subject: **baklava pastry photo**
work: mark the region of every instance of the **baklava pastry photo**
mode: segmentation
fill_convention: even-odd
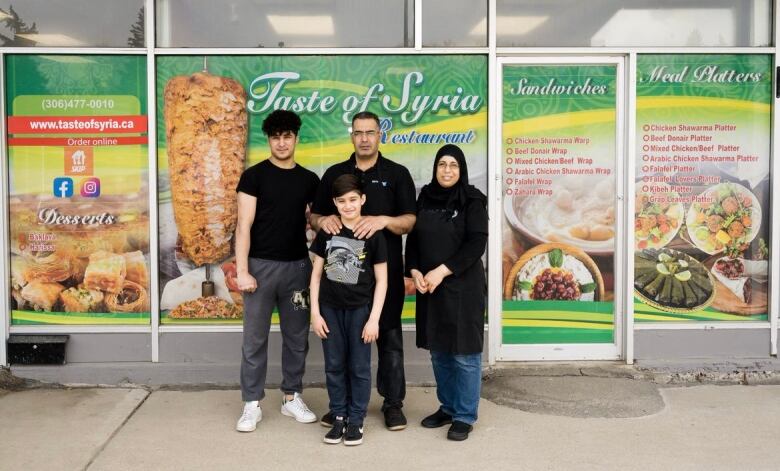
[[[142,286],[148,286],[149,280],[148,270],[145,257],[141,251],[135,251],[122,254],[125,260],[126,266],[126,279],[137,283]]]
[[[28,305],[35,311],[52,312],[59,299],[59,294],[64,290],[64,286],[58,283],[36,280],[27,284],[21,291],[21,296]]]
[[[84,277],[84,284],[86,288],[104,291],[112,293],[118,293],[122,289],[126,276],[126,262],[123,256],[103,251],[92,253],[89,258],[89,263],[86,269]]]
[[[107,293],[105,300],[106,308],[111,312],[129,313],[130,312],[145,312],[149,310],[149,303],[148,294],[145,288],[133,281],[125,280],[121,290],[117,293]]]
[[[62,307],[64,312],[72,313],[101,312],[104,298],[102,291],[88,289],[83,287],[72,287],[63,291],[59,294]]]

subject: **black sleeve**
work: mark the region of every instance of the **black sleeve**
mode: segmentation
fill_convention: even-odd
[[[396,215],[416,214],[416,191],[414,182],[407,168],[401,165],[401,171],[397,183],[397,190],[395,196],[396,202],[395,200]]]
[[[310,181],[306,198],[307,203],[313,203],[316,197],[320,181],[319,177],[314,173],[312,171],[311,181]]]
[[[488,218],[487,211],[482,202],[476,199],[470,199],[465,214],[466,219],[465,234],[464,241],[457,253],[443,263],[456,275],[459,275],[479,260],[485,251],[488,235]]]
[[[419,270],[419,257],[418,234],[415,228],[407,235],[405,249],[405,276],[411,277],[411,270],[415,269]]]
[[[405,276],[411,276],[411,269],[419,269],[419,235],[416,228],[416,223],[411,232],[407,235],[405,249]],[[415,204],[419,208],[419,202]]]
[[[326,251],[325,249],[328,236],[324,231],[320,230],[317,233],[315,238],[311,244],[309,251],[322,258],[326,258]]]
[[[336,209],[331,196],[332,194],[332,185],[335,178],[333,168],[333,166],[326,171],[318,185],[312,207],[311,212],[324,216],[336,214]]]
[[[250,168],[244,171],[241,176],[238,184],[235,192],[242,192],[251,196],[259,197],[258,178],[256,170],[254,167],[250,167]]]
[[[373,244],[373,254],[372,258],[373,264],[378,264],[387,262],[387,245],[385,237],[383,233],[380,231],[375,233],[371,240],[372,240]]]

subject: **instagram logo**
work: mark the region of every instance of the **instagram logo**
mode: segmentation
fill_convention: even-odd
[[[99,178],[95,177],[91,177],[83,180],[82,179],[80,193],[82,197],[98,197],[100,194],[100,182]]]

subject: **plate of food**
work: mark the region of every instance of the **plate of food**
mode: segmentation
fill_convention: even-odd
[[[11,257],[11,286],[15,309],[48,312],[88,313],[92,312],[115,313],[149,312],[148,293],[149,275],[147,257],[140,251],[116,253],[99,250],[92,253],[87,257],[78,257],[82,253],[70,251],[67,236],[60,236],[58,240],[67,249],[50,252],[29,252]]]
[[[635,293],[644,303],[665,311],[679,313],[686,313],[702,309],[708,306],[713,302],[716,290],[713,277],[702,263],[690,256],[682,252],[666,248],[660,249],[647,249],[635,252],[635,270],[634,283]]]
[[[599,177],[585,178],[564,177],[551,182],[548,194],[543,191],[539,194],[510,196],[504,197],[504,213],[510,225],[524,236],[535,243],[561,243],[580,248],[588,253],[598,255],[611,255],[614,251],[615,223],[615,186],[613,177]]]
[[[699,195],[689,207],[686,217],[687,231],[691,241],[697,248],[711,255],[725,251],[729,253],[737,253],[745,251],[750,243],[756,236],[760,227],[761,217],[761,209],[757,198],[752,192],[743,186],[732,182],[725,182],[710,187]]]
[[[679,194],[670,190],[667,184],[659,184],[656,186],[663,186],[667,191],[649,193],[637,192],[635,206],[635,250],[642,250],[648,248],[660,248],[666,246],[677,234],[682,224],[684,213],[683,204],[674,200],[679,198]]]
[[[567,244],[557,243],[548,243],[536,246],[526,252],[514,263],[505,281],[504,292],[505,299],[516,300],[584,301],[599,301],[604,299],[604,282],[597,265],[583,250]]]
[[[740,315],[752,315],[766,313],[768,308],[768,262],[764,260],[751,260],[738,257],[732,258],[727,256],[721,257],[717,255],[705,261],[706,266],[711,266],[710,271],[714,277],[717,294],[713,302],[712,307],[724,312]]]
[[[241,319],[243,316],[243,310],[236,305],[217,296],[198,297],[198,298],[183,302],[170,311],[168,315],[170,318],[181,319]]]

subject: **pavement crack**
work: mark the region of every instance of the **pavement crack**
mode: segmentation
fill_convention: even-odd
[[[147,393],[132,410],[122,422],[111,434],[97,450],[90,459],[88,463],[84,466],[83,471],[87,471],[108,445],[123,428],[126,424],[143,405],[152,394],[152,391],[144,388],[140,388],[147,391]]]

